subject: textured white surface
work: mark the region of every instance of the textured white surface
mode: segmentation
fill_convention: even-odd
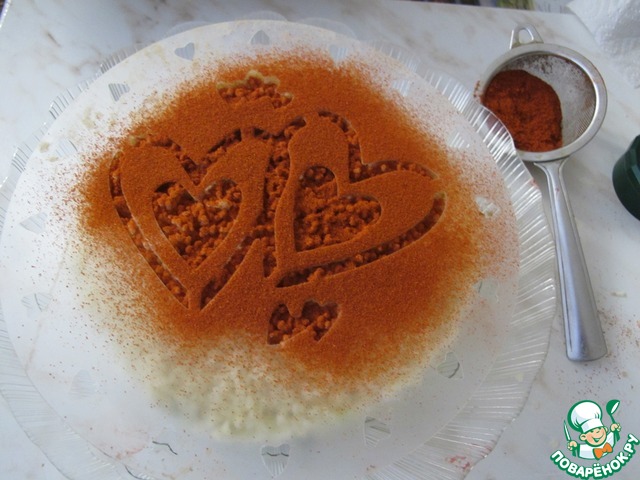
[[[570,407],[577,401],[589,398],[603,405],[614,397],[621,401],[616,417],[624,432],[640,435],[640,401],[634,386],[640,384],[640,373],[636,367],[640,358],[640,303],[637,292],[640,281],[640,258],[637,254],[640,225],[618,202],[610,181],[612,166],[640,131],[640,93],[631,87],[578,18],[567,14],[551,14],[406,2],[352,1],[300,2],[289,0],[188,2],[170,1],[160,4],[152,1],[78,2],[13,0],[0,31],[0,91],[4,92],[0,108],[0,177],[6,174],[14,149],[38,129],[47,118],[48,105],[60,93],[96,72],[101,59],[120,49],[160,39],[171,27],[184,22],[230,20],[257,10],[274,10],[292,20],[308,17],[333,18],[349,25],[360,38],[381,38],[410,49],[439,70],[449,73],[472,89],[490,62],[508,48],[510,32],[517,22],[533,23],[545,41],[571,47],[589,58],[602,73],[609,91],[609,108],[603,127],[592,142],[570,159],[565,168],[567,189],[571,199],[610,352],[601,360],[587,364],[571,363],[565,356],[561,319],[554,321],[549,353],[521,415],[508,427],[494,450],[467,475],[470,480],[568,479],[548,458],[554,451],[565,447],[562,423]],[[0,478],[61,480],[60,474],[25,436],[0,397]],[[633,458],[630,464],[611,478],[616,479],[636,479],[640,458]],[[465,458],[451,458],[452,468],[465,469]]]
[[[640,87],[640,33],[637,28],[640,21],[640,3],[634,0],[574,0],[566,7],[577,15],[593,35],[597,43],[609,56],[633,87]]]

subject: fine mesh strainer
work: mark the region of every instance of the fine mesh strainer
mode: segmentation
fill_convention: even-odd
[[[604,81],[592,63],[575,51],[557,45],[545,44],[534,27],[530,25],[518,25],[512,32],[510,50],[492,64],[478,86],[479,95],[483,94],[495,75],[504,70],[523,70],[543,80],[553,88],[559,97],[562,113],[562,144],[560,148],[544,152],[518,151],[523,161],[532,162],[544,171],[548,180],[551,211],[555,234],[559,274],[560,297],[562,301],[566,340],[567,355],[570,359],[579,361],[594,360],[605,355],[607,350],[598,315],[594,297],[572,212],[565,192],[562,169],[567,158],[586,144],[599,130],[605,115],[607,99]],[[520,40],[525,32],[529,37],[528,41]]]

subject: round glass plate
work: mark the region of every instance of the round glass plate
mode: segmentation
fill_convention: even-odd
[[[32,146],[16,154],[9,177],[0,191],[0,276],[0,389],[22,427],[65,476],[78,479],[123,478],[299,478],[438,479],[461,478],[492,449],[505,427],[519,414],[547,350],[551,321],[555,312],[554,249],[538,189],[519,158],[503,125],[454,80],[431,71],[411,54],[385,43],[365,45],[347,36],[349,30],[314,21],[295,23],[271,18],[205,26],[181,32],[144,49],[129,52],[106,63],[97,79],[62,97],[51,108],[55,121]],[[367,50],[385,56],[394,72],[389,84],[399,94],[420,103],[423,97],[443,103],[435,110],[444,116],[441,134],[451,148],[494,161],[512,205],[519,236],[520,253],[517,286],[496,284],[489,279],[477,285],[477,298],[488,305],[479,317],[464,322],[451,346],[424,374],[422,384],[346,420],[330,431],[239,442],[217,439],[153,407],[143,390],[123,369],[102,335],[86,322],[86,312],[76,299],[90,281],[78,281],[69,265],[75,255],[64,240],[66,233],[48,205],[65,200],[56,197],[55,175],[83,163],[83,152],[100,142],[90,132],[127,124],[130,113],[143,105],[151,89],[169,88],[185,76],[241,49],[256,53],[289,48],[301,43],[326,50],[336,63]],[[488,216],[495,214],[492,203],[481,201],[478,206]]]

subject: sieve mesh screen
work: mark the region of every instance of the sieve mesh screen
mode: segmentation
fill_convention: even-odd
[[[509,70],[523,70],[541,79],[551,86],[557,94],[561,103],[562,117],[562,129],[563,145],[569,145],[580,137],[587,129],[595,116],[596,106],[596,92],[590,79],[579,65],[563,57],[548,53],[534,52],[530,54],[519,56],[502,66],[500,71]]]

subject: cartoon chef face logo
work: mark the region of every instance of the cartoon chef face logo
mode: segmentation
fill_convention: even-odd
[[[599,459],[613,452],[613,448],[620,437],[621,426],[613,418],[613,414],[617,409],[620,402],[616,400],[612,400],[606,404],[606,410],[612,422],[608,429],[603,423],[602,408],[593,401],[586,400],[574,404],[569,411],[567,417],[567,422],[575,431],[579,432],[579,440],[584,443],[580,444],[572,438],[565,424],[565,435],[568,443],[567,447],[573,455],[585,459]]]
[[[615,399],[607,402],[604,411],[595,401],[585,400],[576,403],[569,410],[564,425],[564,432],[567,443],[567,449],[571,452],[571,456],[586,460],[585,464],[580,464],[573,461],[560,450],[555,451],[550,457],[551,461],[561,470],[573,477],[583,479],[589,479],[606,478],[617,473],[625,467],[636,453],[640,440],[631,433],[621,440],[621,425],[615,421],[613,415],[620,405],[620,401]],[[570,433],[569,425],[578,435]],[[611,422],[608,427],[604,424],[607,420]]]

